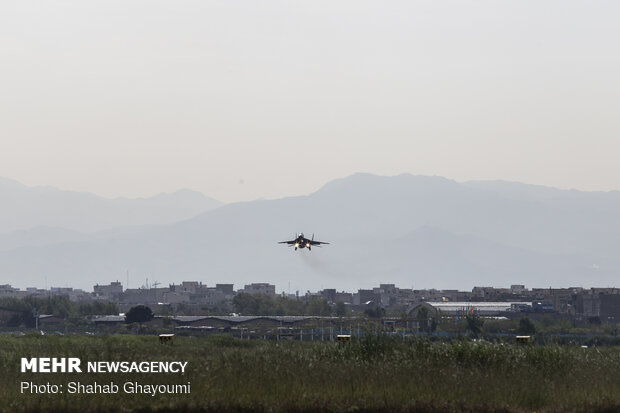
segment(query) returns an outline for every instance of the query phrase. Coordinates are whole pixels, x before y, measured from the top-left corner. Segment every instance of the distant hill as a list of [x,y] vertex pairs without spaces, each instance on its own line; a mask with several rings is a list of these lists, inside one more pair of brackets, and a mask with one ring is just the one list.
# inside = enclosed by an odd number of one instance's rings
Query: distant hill
[[[358,174],[330,182],[314,193],[305,196],[229,204],[184,221],[91,240],[17,249],[0,253],[0,271],[4,281],[18,286],[41,285],[45,276],[49,285],[60,283],[91,289],[93,284],[119,279],[129,270],[133,286],[144,284],[144,278],[166,282],[198,280],[211,285],[217,282],[233,282],[238,287],[250,282],[271,282],[283,289],[316,290],[321,288],[356,289],[392,282],[403,287],[470,288],[475,285],[506,286],[517,283],[532,287],[617,285],[620,278],[620,197],[617,192],[582,192],[498,182],[476,182],[460,183],[439,177],[403,175],[391,177]],[[310,251],[295,251],[277,243],[301,232],[333,244]]]
[[[15,239],[22,237],[37,238],[40,233],[42,239],[52,235],[52,228],[57,228],[58,240],[65,239],[68,235],[67,231],[78,232],[95,232],[123,226],[164,225],[173,223],[219,207],[223,204],[196,191],[182,190],[169,194],[162,194],[147,198],[130,199],[126,198],[109,199],[82,192],[65,191],[50,187],[29,187],[12,180],[0,178],[0,234],[6,234],[15,231],[21,231],[14,234]],[[0,235],[0,244],[8,242],[4,236]],[[66,240],[78,240],[70,236]],[[35,246],[43,241],[36,241]]]

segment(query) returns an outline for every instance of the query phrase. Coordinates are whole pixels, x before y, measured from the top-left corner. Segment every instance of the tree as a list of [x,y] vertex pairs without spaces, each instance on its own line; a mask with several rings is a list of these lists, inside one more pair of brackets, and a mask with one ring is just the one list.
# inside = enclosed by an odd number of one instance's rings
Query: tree
[[380,307],[376,307],[374,308],[370,307],[370,308],[365,309],[364,314],[370,318],[380,318],[385,316],[385,309]]
[[339,317],[343,317],[346,316],[347,312],[346,306],[344,302],[340,301],[336,303],[335,310],[335,315]]
[[154,317],[152,310],[148,307],[143,305],[140,305],[133,307],[126,313],[125,318],[125,323],[141,323],[146,322],[152,320]]
[[427,307],[421,306],[417,313],[417,319],[419,326],[419,332],[432,332],[436,330],[437,326],[437,322],[435,318],[429,317],[429,312]]
[[527,317],[523,317],[522,319],[521,317],[519,324],[518,333],[522,335],[534,335],[536,332],[536,328],[532,321],[528,318]]
[[119,312],[118,307],[115,303],[109,302],[95,301],[91,303],[77,303],[77,315],[83,316],[86,315],[101,315],[118,314]]
[[325,298],[313,297],[306,303],[306,309],[305,311],[306,315],[327,316],[331,315],[331,309]]
[[484,320],[483,320],[478,316],[475,314],[471,314],[473,315],[468,315],[466,316],[467,328],[472,334],[474,338],[478,338],[478,337],[482,331],[482,327],[484,323]]
[[238,293],[233,299],[233,307],[236,312],[245,315],[258,315],[258,310],[259,304],[255,296],[247,293]]
[[428,323],[428,310],[426,307],[422,306],[423,307],[420,307],[417,313],[417,319],[419,326],[419,331],[423,332],[427,331]]

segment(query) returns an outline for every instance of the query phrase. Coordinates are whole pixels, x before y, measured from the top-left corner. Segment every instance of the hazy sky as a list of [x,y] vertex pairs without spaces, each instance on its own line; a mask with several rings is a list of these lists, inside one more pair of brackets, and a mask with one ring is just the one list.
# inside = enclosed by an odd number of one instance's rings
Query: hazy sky
[[54,185],[64,189],[85,190],[108,196],[143,196],[184,187],[199,190],[224,202],[309,193],[331,179],[362,171],[381,174],[413,173],[444,176],[458,180],[501,179],[591,190],[620,189],[620,1],[461,1],[318,1],[181,1],[76,0],[56,1],[7,0],[0,2],[0,175],[31,185]]

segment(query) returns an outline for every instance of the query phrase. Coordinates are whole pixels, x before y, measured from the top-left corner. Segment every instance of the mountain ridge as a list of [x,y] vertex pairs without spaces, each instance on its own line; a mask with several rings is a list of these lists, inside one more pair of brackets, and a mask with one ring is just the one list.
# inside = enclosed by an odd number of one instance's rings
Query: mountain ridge
[[199,192],[186,189],[181,189],[171,193],[157,194],[151,197],[135,198],[118,197],[114,198],[106,198],[87,192],[68,191],[49,186],[27,186],[15,180],[0,177],[0,196],[3,206],[0,210],[0,233],[9,233],[14,231],[29,230],[38,227],[55,227],[83,233],[95,232],[123,226],[142,225],[157,225],[168,224],[192,217],[202,212],[214,209],[224,204]]
[[[620,260],[615,253],[620,246],[620,209],[616,209],[615,194],[597,196],[553,197],[549,200],[522,199],[509,188],[495,189],[476,188],[441,177],[422,177],[404,174],[393,177],[357,174],[327,184],[312,194],[271,200],[259,200],[229,204],[171,224],[145,228],[124,236],[0,252],[0,273],[16,275],[9,281],[39,283],[43,273],[50,279],[62,277],[90,290],[95,282],[104,283],[122,276],[126,271],[167,282],[198,280],[210,284],[226,281],[240,285],[261,280],[274,283],[280,288],[290,282],[302,291],[328,285],[341,289],[354,289],[372,286],[382,282],[440,288],[470,288],[475,285],[494,285],[527,284],[531,286],[612,285],[620,273]],[[324,248],[296,252],[276,243],[290,238],[293,232],[315,233],[316,239],[332,243]]]

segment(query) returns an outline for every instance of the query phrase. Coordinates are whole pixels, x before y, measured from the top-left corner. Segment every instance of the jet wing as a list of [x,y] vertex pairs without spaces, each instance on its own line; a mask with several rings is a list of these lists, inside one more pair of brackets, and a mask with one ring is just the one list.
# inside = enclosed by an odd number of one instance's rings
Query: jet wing
[[311,240],[306,241],[311,244],[309,245],[314,245],[329,244],[329,242],[323,242]]
[[290,240],[292,241],[287,241],[277,242],[280,244],[287,244],[292,245],[296,243],[296,240]]

